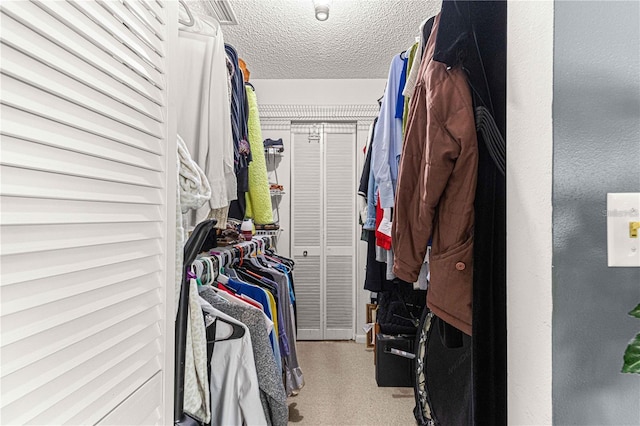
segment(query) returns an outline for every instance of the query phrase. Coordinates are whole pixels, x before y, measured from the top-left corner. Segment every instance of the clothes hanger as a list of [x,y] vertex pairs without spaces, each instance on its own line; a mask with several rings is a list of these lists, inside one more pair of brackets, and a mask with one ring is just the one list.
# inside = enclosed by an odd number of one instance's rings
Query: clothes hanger
[[208,257],[204,257],[201,259],[204,263],[207,271],[206,278],[207,278],[203,285],[210,286],[214,283],[217,276],[217,272],[216,267],[214,263],[214,258]]
[[228,284],[229,280],[228,271],[230,268],[230,260],[227,260],[227,256],[230,252],[225,250],[220,252],[212,251],[211,250],[210,254],[215,256],[218,261],[219,266],[217,272],[218,270],[216,281],[224,284]]
[[269,266],[269,262],[265,256],[264,253],[263,247],[266,243],[267,242],[263,239],[259,239],[258,242],[258,253],[256,257],[257,260],[266,266]]
[[486,91],[487,99],[483,99],[479,91],[470,84],[468,85],[472,88],[473,96],[480,101],[473,103],[477,105],[475,109],[476,128],[483,136],[484,141],[488,151],[496,167],[503,177],[506,173],[506,142],[497,125],[494,118],[494,110],[490,88],[478,41],[474,23],[471,16],[470,4],[467,3],[468,13],[468,20],[470,24],[476,53],[478,58]]
[[178,20],[179,23],[187,27],[192,27],[195,23],[195,19],[191,11],[188,6],[184,0],[178,0],[179,4],[183,6],[189,18],[189,21],[185,21],[181,19]]
[[198,259],[196,259],[191,265],[191,270],[194,275],[195,275],[195,279],[202,281],[202,279],[204,272],[204,268],[205,268],[202,262]]
[[[228,321],[217,316],[212,326],[217,324],[218,321],[227,324],[232,327],[232,332],[230,336],[220,339],[214,339],[213,342],[221,342],[238,339],[244,337],[245,331],[243,327],[237,324]],[[213,336],[216,335],[214,330]]]
[[[207,341],[209,343],[214,343],[228,341],[238,339],[243,337],[245,333],[245,329],[240,325],[229,321],[216,315],[215,309],[208,303],[202,306],[202,307],[205,312],[214,317],[214,322],[206,329]],[[219,339],[216,338],[218,331],[218,323],[220,322],[230,326],[231,333],[223,338]]]
[[239,244],[236,248],[240,251],[239,262],[239,266],[242,267],[244,259],[244,250],[242,246],[240,245]]

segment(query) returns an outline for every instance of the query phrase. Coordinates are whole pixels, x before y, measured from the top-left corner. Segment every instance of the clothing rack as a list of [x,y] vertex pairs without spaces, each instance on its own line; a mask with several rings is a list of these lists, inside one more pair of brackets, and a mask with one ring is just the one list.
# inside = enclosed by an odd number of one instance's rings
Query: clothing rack
[[[188,277],[190,273],[191,265],[201,252],[206,239],[218,221],[213,219],[199,223],[191,234],[185,245],[183,255],[183,265],[182,278],[175,330],[175,370],[174,393],[174,421],[176,425],[185,426],[199,424],[184,412],[184,393],[187,321],[189,294]],[[223,263],[217,266],[226,266],[231,264],[234,260],[245,254],[251,255],[260,251],[273,247],[273,241],[271,236],[260,236],[248,241],[225,247],[217,247],[212,251],[222,251],[230,254],[228,263]]]
[[[256,307],[266,319],[272,320],[277,327],[255,334],[262,337],[268,353],[263,353],[262,362],[271,367],[268,360],[273,364],[273,369],[261,370],[264,374],[256,376],[256,386],[265,386],[275,397],[269,404],[273,411],[267,411],[258,403],[256,412],[219,409],[225,399],[216,399],[211,393],[211,422],[215,424],[214,418],[218,418],[222,424],[240,424],[240,417],[247,415],[262,424],[262,418],[279,418],[278,424],[285,424],[287,416],[286,396],[304,387],[304,379],[296,357],[295,346],[287,342],[295,342],[295,290],[292,273],[294,262],[273,252],[273,236],[254,236],[251,240],[203,251],[203,245],[217,221],[213,220],[197,224],[185,247],[182,283],[176,328],[175,425],[180,426],[198,426],[203,424],[197,417],[203,413],[184,403],[185,389],[192,389],[194,383],[184,381],[186,376],[191,377],[185,370],[186,338],[188,321],[190,280],[197,280],[199,293],[209,305],[210,315],[220,308],[220,315],[229,314],[231,318],[215,320],[238,325],[247,331],[241,318],[226,310],[230,307],[216,306],[222,293],[227,293],[247,305],[244,309]],[[225,364],[227,358],[223,355],[216,361],[212,343],[242,338],[242,334],[233,334],[231,338],[215,339],[215,322],[206,328],[207,344],[207,359],[210,383],[214,383],[213,366]],[[216,389],[224,395],[225,390],[236,392],[220,382]],[[253,396],[246,396],[254,402],[260,400],[257,388]],[[251,366],[237,367],[254,370],[258,367],[251,362]],[[230,346],[223,345],[220,350],[238,350]],[[222,376],[232,370],[222,369]],[[235,314],[240,312],[235,307]]]

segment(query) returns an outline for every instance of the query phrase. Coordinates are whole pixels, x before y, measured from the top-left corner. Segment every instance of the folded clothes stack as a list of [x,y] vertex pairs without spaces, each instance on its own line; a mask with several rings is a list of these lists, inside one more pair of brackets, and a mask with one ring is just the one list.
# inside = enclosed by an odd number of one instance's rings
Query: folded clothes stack
[[279,224],[275,223],[271,223],[273,224],[256,224],[255,227],[256,230],[277,230],[280,228]]
[[270,190],[273,191],[284,191],[284,187],[282,185],[278,184],[272,184],[274,183],[270,184]]
[[277,151],[278,152],[283,152],[284,150],[284,146],[282,138],[280,138],[276,140],[270,139],[268,138],[263,141],[264,147],[266,149],[273,149]]

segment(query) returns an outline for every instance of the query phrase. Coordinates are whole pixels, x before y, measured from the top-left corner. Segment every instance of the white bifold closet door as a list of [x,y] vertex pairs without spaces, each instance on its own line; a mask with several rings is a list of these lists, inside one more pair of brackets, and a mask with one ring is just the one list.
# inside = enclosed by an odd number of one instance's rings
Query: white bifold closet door
[[175,175],[166,168],[175,169],[175,141],[168,136],[167,79],[167,21],[177,18],[177,5],[162,1],[1,1],[1,60],[1,236],[1,422],[8,425],[33,424],[170,424],[171,396],[165,392],[173,380],[172,368],[166,370],[166,348],[173,348],[172,317],[167,318],[167,294],[173,299],[173,277],[167,274],[175,260],[166,257],[167,247],[173,247],[175,207]]
[[296,264],[295,278],[299,340],[345,340],[354,339],[355,315],[356,203],[356,123],[312,123],[292,125],[292,204],[291,211],[292,229],[291,252]]

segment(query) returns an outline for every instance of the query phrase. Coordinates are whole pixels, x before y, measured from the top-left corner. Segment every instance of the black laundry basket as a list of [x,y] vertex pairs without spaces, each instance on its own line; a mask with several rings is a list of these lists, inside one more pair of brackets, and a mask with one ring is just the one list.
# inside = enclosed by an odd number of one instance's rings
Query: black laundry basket
[[174,394],[174,421],[175,425],[184,426],[202,426],[201,422],[193,418],[184,412],[184,392],[185,370],[186,342],[187,323],[189,298],[189,290],[187,276],[189,267],[196,257],[201,251],[204,244],[211,231],[216,224],[218,220],[207,220],[198,224],[185,244],[184,251],[182,278],[178,308],[175,329],[175,371]]

